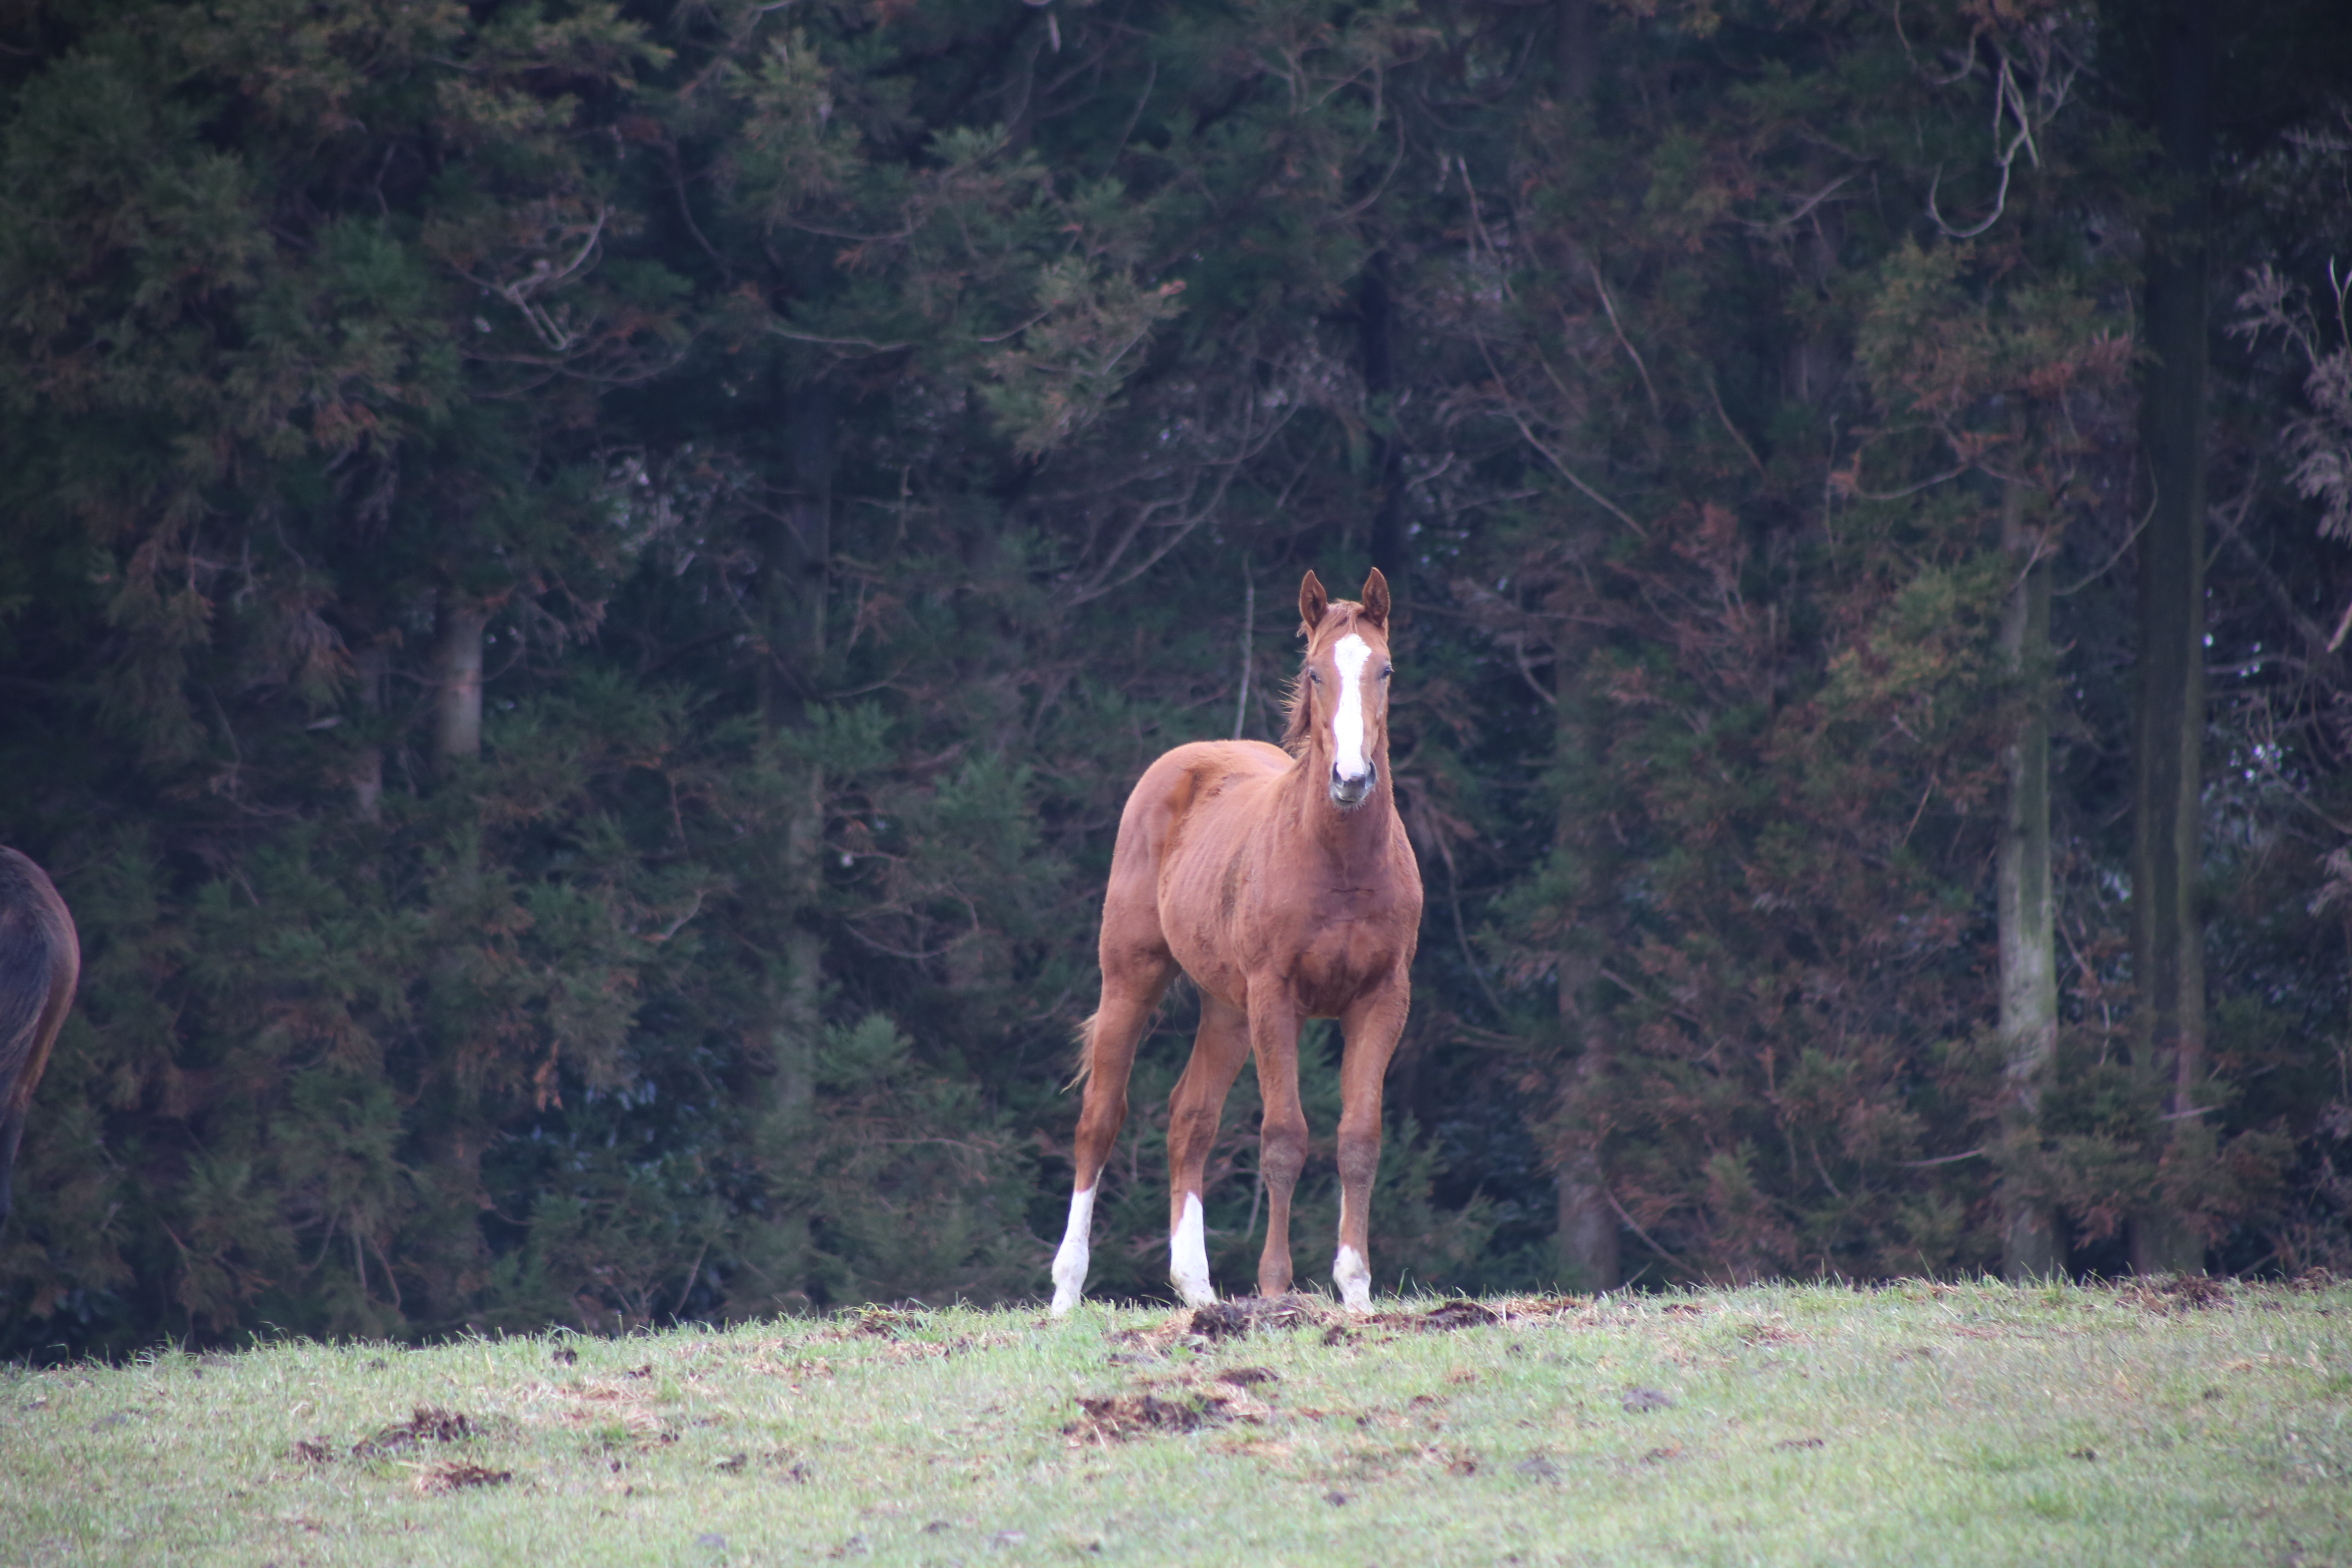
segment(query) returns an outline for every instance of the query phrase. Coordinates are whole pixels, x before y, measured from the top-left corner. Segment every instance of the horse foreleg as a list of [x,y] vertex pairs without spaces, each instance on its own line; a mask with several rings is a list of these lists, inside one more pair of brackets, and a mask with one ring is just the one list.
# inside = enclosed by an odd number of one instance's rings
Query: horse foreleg
[[1055,1293],[1051,1310],[1055,1316],[1066,1315],[1080,1297],[1089,1266],[1091,1218],[1099,1175],[1122,1129],[1127,1110],[1126,1091],[1139,1042],[1169,982],[1173,963],[1164,961],[1157,964],[1140,963],[1115,974],[1107,968],[1101,1005],[1088,1024],[1083,1063],[1085,1088],[1074,1150],[1074,1186],[1066,1232],[1053,1264]]
[[[1293,1194],[1306,1160],[1309,1131],[1298,1093],[1297,1061],[1298,1013],[1286,996],[1269,996],[1261,1002],[1254,997],[1250,1020],[1251,1043],[1255,1052],[1263,1110],[1259,1169],[1268,1198],[1268,1233],[1259,1265],[1258,1286],[1261,1296],[1279,1296],[1289,1291],[1293,1277],[1289,1226]],[[1275,992],[1270,984],[1260,991]]]
[[1223,1104],[1250,1050],[1246,1014],[1205,994],[1201,1000],[1202,1015],[1191,1059],[1171,1097],[1169,1137],[1171,1191],[1171,1279],[1183,1301],[1197,1307],[1216,1300],[1205,1252],[1205,1228],[1202,1195],[1207,1158],[1217,1138]]
[[1408,1012],[1409,994],[1401,976],[1396,983],[1355,1002],[1340,1016],[1345,1042],[1341,1069],[1342,1110],[1337,1142],[1341,1196],[1333,1277],[1346,1308],[1356,1312],[1370,1310],[1369,1208],[1379,1163],[1381,1138],[1381,1103],[1385,1074]]

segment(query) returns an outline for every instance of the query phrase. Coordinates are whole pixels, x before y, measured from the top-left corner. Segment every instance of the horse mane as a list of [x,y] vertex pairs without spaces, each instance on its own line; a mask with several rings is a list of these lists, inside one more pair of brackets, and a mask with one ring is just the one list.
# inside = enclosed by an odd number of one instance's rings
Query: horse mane
[[1301,627],[1309,638],[1307,654],[1303,654],[1299,672],[1292,678],[1286,698],[1286,721],[1279,744],[1294,756],[1303,755],[1311,740],[1311,715],[1307,697],[1306,659],[1323,626],[1334,627],[1334,636],[1344,636],[1355,624],[1363,612],[1363,605],[1356,601],[1332,600],[1328,606],[1320,627]]

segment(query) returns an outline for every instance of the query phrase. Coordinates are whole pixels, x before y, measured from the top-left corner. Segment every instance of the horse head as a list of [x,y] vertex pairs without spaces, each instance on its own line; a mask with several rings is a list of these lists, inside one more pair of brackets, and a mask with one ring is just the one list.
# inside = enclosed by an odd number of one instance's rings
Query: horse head
[[1309,639],[1284,739],[1287,748],[1327,767],[1329,800],[1345,811],[1360,805],[1376,791],[1388,750],[1388,693],[1391,668],[1388,634],[1391,597],[1384,575],[1375,567],[1365,581],[1362,602],[1332,601],[1311,569],[1305,574],[1300,592],[1301,634]]

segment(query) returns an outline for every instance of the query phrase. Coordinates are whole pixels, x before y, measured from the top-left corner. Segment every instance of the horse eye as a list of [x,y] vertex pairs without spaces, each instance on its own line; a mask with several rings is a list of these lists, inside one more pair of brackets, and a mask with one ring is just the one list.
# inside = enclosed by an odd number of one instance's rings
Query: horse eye
[[1384,665],[1381,674],[1382,679],[1388,679],[1392,674],[1392,666]]
[[1319,670],[1314,668],[1310,667],[1307,673],[1310,683],[1319,685],[1321,680]]

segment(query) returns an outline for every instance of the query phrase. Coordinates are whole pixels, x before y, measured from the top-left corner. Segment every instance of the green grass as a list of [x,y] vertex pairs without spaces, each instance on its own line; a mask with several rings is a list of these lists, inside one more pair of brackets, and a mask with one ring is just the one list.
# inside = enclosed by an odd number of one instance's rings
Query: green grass
[[1089,1307],[1058,1325],[1034,1311],[875,1313],[622,1339],[505,1339],[418,1350],[288,1343],[232,1354],[163,1353],[132,1366],[0,1371],[0,1561],[36,1563],[635,1563],[1165,1562],[1349,1565],[1509,1563],[2352,1563],[2352,1289],[2231,1288],[2203,1307],[2158,1291],[1906,1284],[1873,1291],[1787,1286],[1592,1303],[1489,1302],[1504,1321],[1424,1327],[1431,1301],[1397,1303],[1341,1332],[1333,1309],[1215,1342],[1189,1337],[1190,1313]]

